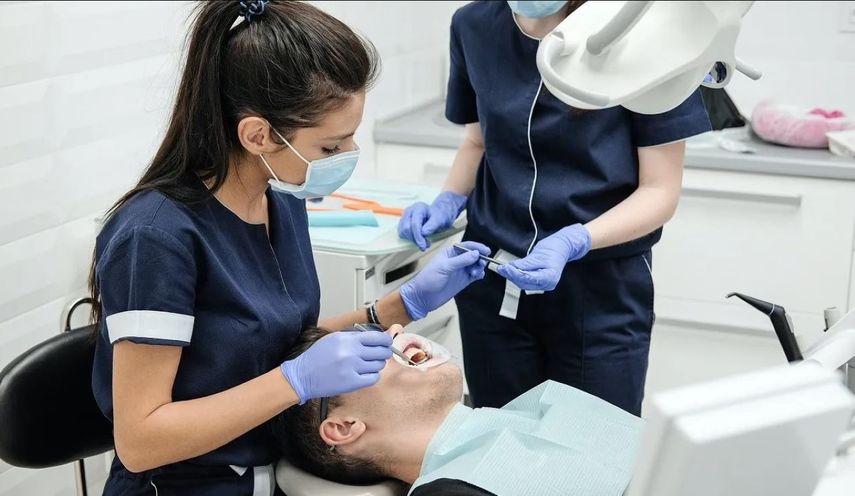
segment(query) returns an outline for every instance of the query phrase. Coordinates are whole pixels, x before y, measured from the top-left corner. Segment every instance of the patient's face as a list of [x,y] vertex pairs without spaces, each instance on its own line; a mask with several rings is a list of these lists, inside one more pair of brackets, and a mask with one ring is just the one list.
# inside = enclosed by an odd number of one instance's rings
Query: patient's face
[[462,398],[462,376],[460,368],[452,361],[443,360],[442,356],[431,355],[430,342],[419,336],[403,332],[401,326],[395,325],[387,331],[394,337],[394,346],[418,362],[422,353],[428,353],[427,360],[417,367],[410,366],[395,357],[389,360],[380,374],[381,378],[375,386],[342,396],[341,412],[330,412],[339,414],[359,416],[370,427],[373,422],[399,421],[413,423],[423,416],[445,413]]

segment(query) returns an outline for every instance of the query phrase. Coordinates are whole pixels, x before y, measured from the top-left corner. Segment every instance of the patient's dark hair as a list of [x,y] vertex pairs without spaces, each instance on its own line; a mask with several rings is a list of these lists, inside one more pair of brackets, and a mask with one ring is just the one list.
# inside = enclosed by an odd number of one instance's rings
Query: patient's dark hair
[[[305,404],[293,406],[271,420],[270,425],[274,438],[285,456],[296,466],[307,472],[325,479],[344,484],[359,485],[375,483],[388,478],[386,472],[377,464],[370,460],[344,455],[337,450],[331,451],[329,446],[322,439],[319,434],[320,420],[320,400],[308,400]],[[313,344],[330,332],[322,329],[310,327],[304,330],[298,337],[285,360],[292,359],[304,352]],[[341,404],[341,397],[330,397],[329,402],[329,410]]]

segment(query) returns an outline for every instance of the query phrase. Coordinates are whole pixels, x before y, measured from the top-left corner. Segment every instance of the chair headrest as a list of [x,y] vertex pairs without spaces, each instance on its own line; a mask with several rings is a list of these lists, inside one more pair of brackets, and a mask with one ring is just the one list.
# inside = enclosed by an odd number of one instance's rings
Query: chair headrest
[[77,329],[57,335],[35,346],[15,359],[0,372],[0,459],[14,466],[29,468],[43,468],[59,465],[107,451],[113,447],[112,425],[98,409],[91,388],[92,367],[94,358],[96,325]]
[[360,486],[340,484],[313,475],[295,466],[283,457],[277,465],[275,471],[277,483],[280,489],[289,496],[314,496],[318,495],[331,496],[402,496],[406,495],[408,488],[404,483],[395,480],[391,480],[376,484]]

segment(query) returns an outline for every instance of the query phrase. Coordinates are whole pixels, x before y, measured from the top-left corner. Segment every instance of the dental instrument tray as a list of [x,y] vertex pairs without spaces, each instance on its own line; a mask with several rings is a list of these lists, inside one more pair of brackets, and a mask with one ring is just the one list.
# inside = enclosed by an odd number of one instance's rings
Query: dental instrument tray
[[[439,192],[439,188],[362,178],[352,178],[333,196],[324,198],[322,202],[308,202],[307,208],[313,210],[334,206],[339,208],[344,200],[365,205],[367,210],[380,208],[385,211],[376,216],[378,227],[360,225],[344,227],[332,227],[312,226],[309,230],[313,248],[317,250],[360,255],[381,255],[415,249],[415,245],[398,237],[397,227],[400,217],[392,214],[420,201],[430,204]],[[461,231],[465,226],[465,216],[460,216],[450,229],[428,237],[434,242],[447,238]],[[352,198],[359,198],[357,202]]]

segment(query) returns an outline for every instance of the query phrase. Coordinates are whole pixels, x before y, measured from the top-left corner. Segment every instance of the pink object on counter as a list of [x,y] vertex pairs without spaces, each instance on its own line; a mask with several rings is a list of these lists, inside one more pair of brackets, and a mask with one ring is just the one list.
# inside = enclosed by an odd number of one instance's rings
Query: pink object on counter
[[809,111],[809,114],[815,115],[819,115],[826,118],[834,118],[845,117],[845,115],[842,111],[838,110],[834,110],[830,111],[824,109],[818,108],[814,108]]
[[752,115],[751,124],[753,130],[759,137],[768,142],[789,146],[807,148],[828,148],[827,132],[855,129],[855,120],[846,117],[844,113],[838,110],[829,111],[817,108],[809,110],[791,105],[780,104],[772,101],[763,101],[756,106]]

